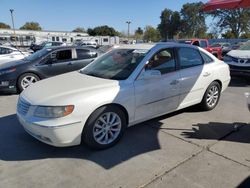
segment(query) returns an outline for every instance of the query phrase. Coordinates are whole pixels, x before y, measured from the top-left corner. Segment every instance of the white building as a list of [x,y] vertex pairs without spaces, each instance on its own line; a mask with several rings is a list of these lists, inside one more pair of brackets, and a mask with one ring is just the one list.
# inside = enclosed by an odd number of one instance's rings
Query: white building
[[119,37],[101,36],[90,36],[86,33],[71,32],[63,31],[48,31],[44,30],[44,31],[22,30],[15,30],[16,37],[16,41],[15,43],[14,31],[11,29],[0,29],[0,43],[2,44],[11,45],[15,45],[25,47],[27,47],[31,45],[31,43],[40,43],[44,41],[57,41],[64,42],[69,44],[73,44],[74,42],[78,40],[85,41],[93,41],[98,42],[96,43],[100,45],[119,44]]

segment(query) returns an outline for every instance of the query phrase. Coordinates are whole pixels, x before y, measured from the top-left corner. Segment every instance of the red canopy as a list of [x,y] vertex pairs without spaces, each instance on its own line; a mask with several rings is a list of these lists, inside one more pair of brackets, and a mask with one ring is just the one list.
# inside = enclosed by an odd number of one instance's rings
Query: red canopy
[[250,6],[250,0],[210,0],[208,3],[207,2],[203,8],[203,11],[209,11],[219,9],[227,9],[244,8],[249,8]]

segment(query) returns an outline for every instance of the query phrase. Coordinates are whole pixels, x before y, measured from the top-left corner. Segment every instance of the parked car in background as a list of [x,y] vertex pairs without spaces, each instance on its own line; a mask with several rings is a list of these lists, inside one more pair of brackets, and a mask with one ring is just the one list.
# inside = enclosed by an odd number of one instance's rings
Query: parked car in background
[[125,45],[109,52],[101,56],[86,67],[81,70],[47,79],[32,85],[22,92],[19,98],[17,108],[17,115],[20,122],[28,133],[39,140],[51,145],[60,147],[65,146],[78,145],[83,141],[89,146],[98,149],[103,149],[111,146],[118,142],[127,127],[149,119],[193,105],[198,104],[205,110],[211,110],[215,108],[220,98],[220,93],[226,89],[230,81],[230,75],[228,65],[214,57],[214,56],[201,48],[189,45],[174,43],[159,43],[155,45]]
[[236,50],[232,50],[225,55],[223,59],[230,67],[230,69],[231,75],[240,76],[250,76],[250,41],[247,42]]
[[188,39],[186,40],[179,40],[176,42],[182,43],[189,44],[193,45],[198,46],[206,50],[212,54],[219,59],[222,59],[222,48],[220,47],[214,47],[210,46],[208,40],[206,39]]
[[123,45],[102,45],[104,46],[100,46],[98,49],[98,51],[102,52],[100,53],[105,53],[110,51]]
[[47,41],[43,42],[39,44],[32,44],[30,48],[32,50],[35,52],[42,49],[46,47],[59,46],[66,46],[66,43],[62,42],[50,42]]
[[222,50],[222,56],[226,55],[231,49],[231,44],[230,43],[226,43],[220,42],[222,43],[215,43],[211,44],[211,48],[212,46],[213,48],[216,47],[220,47]]
[[8,63],[8,62],[22,59],[32,54],[29,52],[22,51],[12,47],[2,46],[0,46],[0,66],[1,68],[1,64]]
[[26,59],[10,62],[0,67],[0,92],[11,92],[22,91],[32,84],[42,79],[72,71],[78,70],[82,68],[87,65],[97,57],[100,53],[94,49],[90,48],[74,47],[53,47],[49,48],[45,48],[25,58]]
[[244,46],[244,42],[239,42],[237,43],[236,43],[231,46],[231,50],[235,50],[239,49],[243,44]]
[[97,48],[98,44],[97,46],[97,42],[93,41],[83,41],[78,45],[82,46],[86,46],[90,47]]

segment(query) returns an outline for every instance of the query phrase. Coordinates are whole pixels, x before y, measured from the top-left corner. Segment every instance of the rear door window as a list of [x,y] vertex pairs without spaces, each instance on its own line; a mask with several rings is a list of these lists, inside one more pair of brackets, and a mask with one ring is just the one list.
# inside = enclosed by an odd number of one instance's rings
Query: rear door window
[[198,50],[191,48],[179,48],[178,51],[178,57],[180,65],[180,69],[184,69],[197,66],[203,65],[203,60]]

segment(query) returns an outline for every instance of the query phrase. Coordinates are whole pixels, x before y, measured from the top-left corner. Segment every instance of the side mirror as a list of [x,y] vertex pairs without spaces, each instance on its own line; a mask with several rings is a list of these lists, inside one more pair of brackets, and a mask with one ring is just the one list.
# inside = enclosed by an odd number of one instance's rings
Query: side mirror
[[161,76],[161,72],[158,70],[146,70],[140,77],[140,79],[148,80],[149,79],[154,79],[162,77]]

